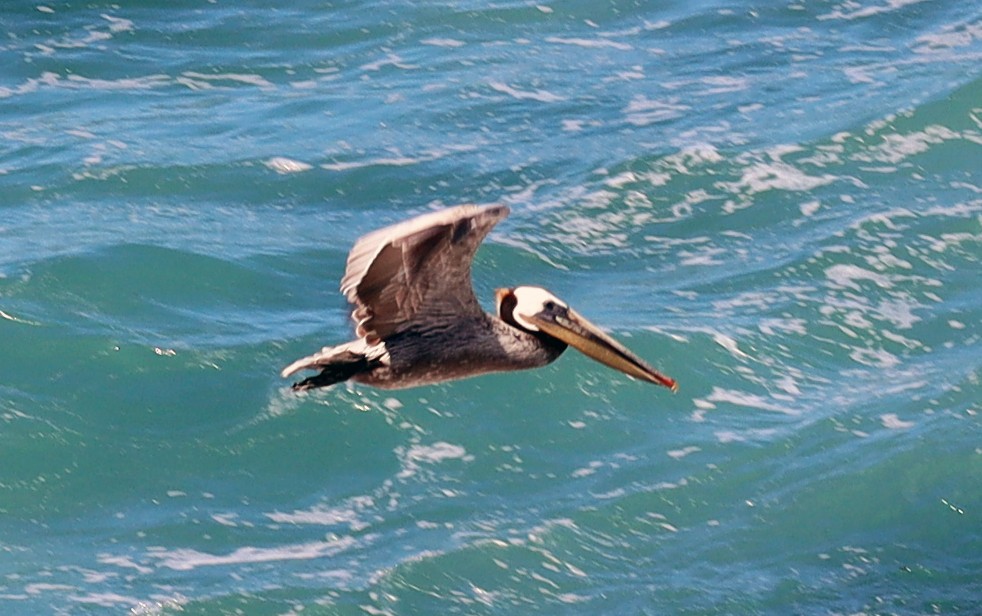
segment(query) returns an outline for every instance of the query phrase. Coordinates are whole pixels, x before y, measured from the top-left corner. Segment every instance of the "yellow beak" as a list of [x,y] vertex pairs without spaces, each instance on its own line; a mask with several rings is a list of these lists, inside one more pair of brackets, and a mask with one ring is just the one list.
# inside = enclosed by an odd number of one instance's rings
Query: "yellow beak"
[[536,326],[543,332],[564,342],[597,361],[624,373],[648,382],[668,387],[675,393],[678,389],[678,383],[673,379],[660,373],[589,321],[570,308],[563,308],[548,313],[544,312],[531,316],[522,315],[522,319]]

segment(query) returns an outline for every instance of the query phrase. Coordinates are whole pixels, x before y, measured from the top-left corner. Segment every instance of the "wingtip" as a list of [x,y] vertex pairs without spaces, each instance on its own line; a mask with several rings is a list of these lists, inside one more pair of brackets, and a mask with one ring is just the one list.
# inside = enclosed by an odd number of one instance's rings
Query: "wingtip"
[[500,203],[483,204],[469,203],[462,204],[445,208],[431,212],[432,215],[439,215],[455,217],[481,215],[489,215],[497,217],[499,219],[508,215],[511,210],[508,205]]
[[306,361],[310,358],[305,358],[296,361],[283,368],[280,373],[281,378],[287,378],[306,367]]
[[496,214],[500,215],[502,217],[506,216],[510,214],[511,210],[509,206],[504,204],[493,204],[491,205],[485,206],[487,211]]

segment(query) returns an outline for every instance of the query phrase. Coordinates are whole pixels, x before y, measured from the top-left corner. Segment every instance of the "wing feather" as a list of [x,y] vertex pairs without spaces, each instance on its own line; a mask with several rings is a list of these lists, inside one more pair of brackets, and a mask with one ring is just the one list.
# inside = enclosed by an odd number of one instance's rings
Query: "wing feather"
[[355,320],[357,334],[372,344],[421,320],[444,321],[482,312],[471,283],[471,262],[478,247],[494,225],[509,214],[509,208],[499,205],[486,206],[464,205],[423,215],[365,235],[351,248],[340,290],[355,307],[351,317]]

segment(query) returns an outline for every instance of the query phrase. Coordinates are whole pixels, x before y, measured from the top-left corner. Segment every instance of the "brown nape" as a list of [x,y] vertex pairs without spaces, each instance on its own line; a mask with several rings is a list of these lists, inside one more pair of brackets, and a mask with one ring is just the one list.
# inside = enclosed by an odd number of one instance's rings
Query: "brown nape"
[[496,293],[498,317],[507,324],[518,329],[526,330],[514,319],[514,311],[517,306],[517,299],[512,289],[499,289]]

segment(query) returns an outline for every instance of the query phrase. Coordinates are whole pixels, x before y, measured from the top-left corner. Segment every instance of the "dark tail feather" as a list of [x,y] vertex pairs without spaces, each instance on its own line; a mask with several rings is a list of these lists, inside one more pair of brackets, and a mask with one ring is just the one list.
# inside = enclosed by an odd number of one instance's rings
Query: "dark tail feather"
[[368,371],[371,367],[369,360],[363,356],[347,352],[344,356],[335,356],[329,364],[310,367],[322,368],[321,373],[292,384],[293,391],[300,391],[333,385],[340,382],[346,381],[358,373]]

